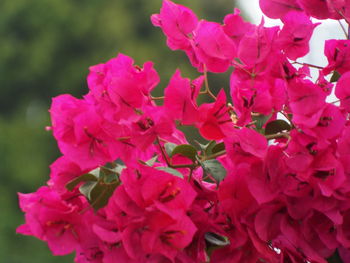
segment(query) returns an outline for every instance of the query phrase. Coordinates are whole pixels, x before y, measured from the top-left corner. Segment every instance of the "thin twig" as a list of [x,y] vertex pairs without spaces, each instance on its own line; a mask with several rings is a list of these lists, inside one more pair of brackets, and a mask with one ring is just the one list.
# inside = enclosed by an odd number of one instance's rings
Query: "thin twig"
[[157,135],[156,140],[158,144],[163,158],[168,166],[170,167],[171,164],[170,163],[167,157],[161,144],[160,141],[159,137]]
[[225,155],[227,153],[226,150],[221,150],[223,151],[220,151],[211,155],[207,156],[203,156],[201,159],[201,161],[211,160],[212,159],[216,159],[218,157]]
[[346,39],[349,39],[349,35],[347,31],[346,33],[346,30],[344,26],[343,25],[340,20],[337,20],[339,24],[340,25],[342,30],[344,33],[346,37]]
[[209,87],[209,85],[207,71],[206,65],[204,63],[204,79],[205,87],[205,91],[199,94],[207,94],[215,100],[216,100],[216,96],[212,93]]
[[338,99],[338,100],[330,102],[330,104],[334,104],[342,101],[340,100],[342,99]]
[[107,192],[108,188],[107,187],[103,189],[103,190],[96,199],[96,200],[80,211],[79,214],[83,214],[87,211],[92,208],[94,208],[94,204],[95,206],[101,199],[106,192]]
[[319,69],[324,69],[324,67],[319,66],[307,63],[304,63],[295,61],[291,63],[293,64],[297,64],[305,66],[307,66]]
[[[286,138],[290,139],[290,135],[289,132],[281,132],[283,133],[278,133],[269,135],[265,135],[265,138],[268,140],[280,138]],[[216,158],[224,155],[228,153],[227,152],[226,150],[223,150],[221,151],[208,156],[201,156],[201,161],[211,160],[212,159],[216,159]]]
[[243,67],[242,66],[244,65],[234,62],[233,60],[232,62],[232,66],[237,67],[242,70],[248,74],[253,78],[257,77],[255,76],[257,75],[249,71]]
[[165,96],[155,97],[151,96],[151,99],[154,100],[164,100],[165,98]]
[[192,178],[194,168],[191,168],[190,171],[189,177],[188,178],[189,183],[190,182]]
[[186,168],[194,169],[199,166],[197,165],[199,164],[194,163],[190,165],[186,164],[182,165],[174,165],[169,161],[165,152],[160,142],[160,140],[158,136],[156,138],[157,143],[159,146],[162,156],[166,163],[168,167],[176,169],[177,168]]
[[289,138],[290,136],[289,132],[282,132],[280,133],[268,135],[265,135],[265,138],[268,140],[280,138]]
[[334,9],[346,22],[346,23],[350,25],[350,23],[343,13],[339,10],[335,8]]

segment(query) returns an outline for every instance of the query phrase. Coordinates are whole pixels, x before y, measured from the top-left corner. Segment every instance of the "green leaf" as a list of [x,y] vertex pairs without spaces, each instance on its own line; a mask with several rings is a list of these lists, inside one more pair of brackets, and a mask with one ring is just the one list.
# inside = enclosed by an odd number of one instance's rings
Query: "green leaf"
[[200,144],[199,142],[195,142],[200,146],[202,153],[206,156],[208,156],[221,151],[225,150],[225,146],[223,142],[217,144],[216,141],[210,141],[210,142],[204,145],[205,144]]
[[178,177],[183,178],[184,178],[182,174],[178,171],[175,169],[168,167],[156,167],[156,169],[163,171],[164,171]]
[[92,174],[88,173],[80,176],[76,178],[75,178],[67,183],[65,187],[70,191],[72,191],[79,183],[84,182],[92,181],[96,181],[98,180],[96,176]]
[[101,177],[100,176],[100,168],[99,167],[89,172],[89,174],[91,174],[95,176],[97,178]]
[[126,168],[126,167],[127,166],[118,164],[118,166],[116,166],[113,170],[117,172],[119,174],[121,174],[122,170]]
[[203,151],[205,155],[210,155],[213,148],[216,144],[216,142],[214,141],[210,141],[208,144],[204,145],[201,146],[205,146],[204,147]]
[[155,156],[149,160],[145,162],[145,164],[152,167],[157,160],[158,156],[157,154],[156,156]]
[[243,62],[237,57],[233,59],[235,60],[235,61],[242,65],[243,65]]
[[109,198],[113,195],[114,191],[119,184],[119,182],[115,181],[115,182],[108,184],[100,183],[96,185],[91,189],[90,194],[90,203],[92,207],[96,210],[102,208],[107,205]]
[[112,183],[119,180],[119,179],[118,175],[114,173],[109,173],[111,174],[105,174],[103,178],[103,181],[108,184],[111,183]]
[[289,123],[288,123],[284,120],[275,120],[268,123],[265,128],[265,135],[275,134],[284,131],[290,131],[291,129],[291,127]]
[[215,143],[215,141],[210,141],[210,142],[206,144],[202,144],[196,140],[193,141],[199,146],[201,151],[202,151],[203,154],[210,143]]
[[177,145],[173,143],[165,143],[164,147],[166,152],[168,155],[169,156],[171,156],[171,152],[172,153],[174,149]]
[[224,142],[222,142],[217,144],[212,148],[211,153],[212,154],[214,154],[225,150],[225,146]]
[[214,159],[210,160],[208,160],[201,163],[203,169],[205,173],[209,173],[216,181],[218,185],[226,176],[226,170],[218,160]]
[[118,164],[114,162],[110,162],[106,163],[103,167],[105,167],[113,170],[115,168],[119,165]]
[[102,180],[94,182],[90,181],[80,186],[79,190],[89,201],[90,205],[96,210],[97,210],[107,205],[109,198],[113,195],[114,191],[119,184],[119,181],[114,181],[111,183],[104,183]]
[[175,155],[175,154],[179,154],[183,156],[187,157],[193,161],[193,162],[196,160],[197,152],[196,148],[191,145],[183,144],[184,145],[179,145],[175,147],[169,156],[171,157]]
[[337,82],[341,76],[339,72],[338,71],[334,71],[334,72],[330,80],[330,82]]
[[126,166],[114,164],[113,166],[102,166],[100,167],[99,178],[100,182],[101,180],[106,183],[111,183],[115,181],[118,181],[120,173],[121,173],[122,169],[126,168],[124,167]]
[[210,244],[216,246],[221,246],[219,247],[225,246],[230,244],[230,243],[227,237],[211,232],[207,232],[205,235],[205,240]]
[[253,121],[255,121],[255,125],[257,130],[260,131],[261,131],[262,128],[266,122],[270,119],[271,115],[272,114],[268,115],[263,115],[261,114],[257,116],[252,116]]
[[337,250],[336,250],[331,257],[327,258],[327,262],[332,263],[343,263],[342,259],[341,259]]
[[85,183],[79,187],[79,191],[89,200],[91,200],[91,192],[96,185],[98,185],[98,182],[96,181],[89,181]]

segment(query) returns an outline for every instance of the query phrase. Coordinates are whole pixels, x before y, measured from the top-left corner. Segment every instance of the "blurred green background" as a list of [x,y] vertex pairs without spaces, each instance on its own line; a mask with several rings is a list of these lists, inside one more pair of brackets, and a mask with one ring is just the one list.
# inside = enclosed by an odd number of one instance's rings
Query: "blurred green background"
[[[15,234],[16,227],[24,222],[23,216],[18,207],[17,192],[29,193],[34,191],[48,180],[49,166],[59,155],[55,142],[50,133],[45,131],[44,127],[50,124],[48,110],[52,97],[65,93],[70,93],[78,97],[87,92],[86,79],[89,66],[104,62],[122,52],[134,58],[137,64],[142,65],[145,61],[153,60],[162,80],[156,93],[160,93],[177,67],[181,69],[186,77],[195,77],[199,75],[191,67],[183,52],[172,52],[166,47],[165,38],[159,28],[154,28],[150,22],[150,15],[159,11],[162,0],[0,0],[0,175],[1,179],[0,190],[0,261],[6,263],[20,263],[73,262],[73,256],[61,257],[53,257],[45,243],[34,238]],[[200,18],[220,22],[225,14],[232,12],[234,5],[234,0],[177,0],[176,2],[191,7]],[[218,79],[210,79],[216,86],[227,85],[219,75]]]

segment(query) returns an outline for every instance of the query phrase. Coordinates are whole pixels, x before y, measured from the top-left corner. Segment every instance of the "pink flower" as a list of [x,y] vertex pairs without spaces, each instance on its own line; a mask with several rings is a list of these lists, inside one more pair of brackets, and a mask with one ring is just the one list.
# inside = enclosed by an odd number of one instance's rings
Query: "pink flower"
[[233,124],[228,112],[228,108],[226,105],[226,96],[224,90],[221,90],[218,95],[215,103],[206,104],[202,104],[198,109],[199,113],[199,120],[196,125],[199,129],[199,131],[203,137],[209,140],[218,140],[222,139],[227,136],[233,128]]
[[323,112],[325,105],[325,101],[326,95],[319,87],[308,80],[296,80],[298,81],[292,82],[288,85],[289,105],[293,114],[293,122],[297,125],[301,127],[306,127],[310,128],[316,126]]
[[240,15],[240,10],[236,8],[235,7],[233,14],[226,15],[224,19],[224,23],[223,28],[224,31],[235,43],[237,47],[240,41],[244,36],[246,34],[253,31],[256,27],[256,26],[248,22],[244,21],[242,17]]
[[[124,170],[121,177],[123,183],[112,196],[108,205],[105,209],[107,216],[111,221],[115,220],[118,225],[119,230],[122,232],[121,239],[126,252],[130,258],[137,260],[143,260],[148,255],[152,256],[161,255],[172,261],[179,255],[180,251],[190,244],[196,231],[196,227],[186,213],[190,208],[194,199],[196,194],[192,188],[187,182],[180,178],[154,168],[144,166],[140,166],[137,170],[129,169]],[[157,184],[153,183],[157,180]]]
[[[246,128],[238,129],[233,130],[232,134],[224,140],[228,156],[228,157],[234,159],[232,160],[237,160],[241,158],[248,160],[253,156],[259,158],[264,158],[267,152],[267,148],[268,146],[266,138],[262,135],[252,129]],[[252,162],[254,162],[254,158],[252,158]]]
[[324,139],[328,140],[333,139],[339,136],[344,128],[346,121],[344,114],[340,111],[338,107],[332,104],[327,103],[321,115],[317,124],[315,128],[309,129],[304,129],[304,132],[309,135],[318,137],[320,140]]
[[193,11],[186,7],[178,4],[176,4],[169,0],[164,0],[162,7],[159,14],[152,15],[151,20],[154,26],[162,27],[161,28],[167,37],[167,43],[169,47],[173,50],[181,49],[186,51],[191,49],[191,45],[190,42],[193,36],[192,33],[197,26],[198,20],[196,16]]
[[349,126],[345,126],[343,129],[342,134],[338,141],[337,145],[338,147],[339,159],[342,163],[344,167],[346,173],[349,174],[350,172],[350,128]]
[[280,111],[285,103],[287,94],[286,89],[286,84],[283,80],[263,75],[261,78],[251,78],[245,78],[235,71],[231,74],[230,85],[230,89],[234,108],[239,118],[238,123],[240,126],[251,122],[251,111],[265,115],[269,115],[273,111]]
[[99,114],[96,111],[93,105],[89,104],[85,100],[80,100],[68,95],[62,95],[53,99],[52,105],[50,110],[52,121],[53,132],[54,136],[58,142],[59,147],[62,153],[71,161],[79,165],[82,170],[88,169],[92,169],[107,162],[114,160],[116,156],[112,156],[110,150],[113,144],[116,144],[115,139],[109,136],[103,129],[103,120]]
[[250,32],[243,37],[240,42],[238,48],[238,58],[246,65],[252,67],[258,64],[266,63],[270,63],[271,61],[267,62],[266,60],[271,58],[271,53],[278,52],[275,47],[274,42],[277,38],[277,34],[280,28],[276,27],[267,28],[263,26],[263,21],[259,26],[254,29],[256,31]]
[[304,10],[307,14],[314,17],[318,19],[325,19],[329,18],[336,19],[340,19],[342,18],[337,11],[332,8],[334,0],[325,0],[327,1],[319,0],[297,0],[299,4]]
[[261,10],[262,10],[265,15],[269,17],[274,19],[281,18],[289,12],[292,11],[296,10],[297,11],[301,11],[301,9],[299,5],[298,0],[260,0],[259,2]]
[[259,204],[261,204],[275,200],[280,193],[282,192],[287,181],[285,176],[290,172],[285,163],[283,159],[284,155],[283,151],[281,147],[272,145],[268,149],[264,162],[255,162],[251,167],[248,187],[252,195]]
[[350,250],[344,247],[340,247],[338,248],[339,254],[343,262],[349,262],[350,260]]
[[237,48],[235,44],[225,33],[222,26],[220,24],[203,20],[201,20],[198,25],[194,33],[194,51],[199,61],[206,67],[208,71],[215,72],[223,72],[227,71],[228,67],[230,66],[231,62],[236,55]]
[[50,167],[51,171],[50,176],[50,180],[48,181],[48,185],[54,190],[59,193],[64,193],[67,191],[66,187],[65,187],[68,182],[81,175],[87,172],[89,172],[89,170],[84,170],[86,171],[81,170],[79,166],[75,163],[71,161],[66,157],[65,156],[61,156],[53,163],[52,163]]
[[328,74],[334,70],[340,73],[341,74],[343,74],[350,70],[350,40],[340,40],[332,39],[330,40],[326,40],[325,42],[325,46],[324,53],[328,60],[328,65],[323,70],[324,74]]
[[90,68],[90,73],[88,77],[88,83],[90,92],[85,98],[98,106],[97,107],[99,112],[108,120],[117,122],[121,119],[128,119],[133,115],[135,115],[135,110],[141,108],[145,105],[150,103],[149,97],[150,93],[159,82],[159,77],[153,66],[153,62],[146,62],[142,68],[135,66],[133,59],[123,54],[118,54],[118,56],[108,61],[104,64],[97,65]]
[[165,92],[164,106],[169,115],[176,120],[180,120],[182,124],[187,125],[192,125],[197,122],[199,117],[198,107],[196,101],[200,89],[204,79],[202,76],[192,82],[188,79],[182,78],[179,70],[177,70],[171,79],[168,85],[165,89],[164,94]]
[[346,110],[348,113],[350,110],[350,72],[345,72],[338,81],[336,85],[335,92],[336,97],[340,100],[340,106]]
[[26,235],[32,235],[47,242],[54,255],[64,255],[70,253],[76,249],[78,249],[80,244],[84,238],[88,239],[92,238],[91,234],[87,230],[89,225],[88,221],[91,216],[89,213],[85,213],[84,216],[79,213],[86,204],[79,196],[74,203],[66,201],[74,197],[65,196],[66,200],[64,199],[50,188],[48,187],[41,187],[37,192],[28,194],[19,194],[20,206],[23,212],[25,212],[26,223],[17,228],[17,232]]
[[176,133],[175,128],[174,120],[168,116],[166,111],[164,107],[159,107],[149,106],[144,108],[144,113],[137,118],[136,121],[131,124],[131,137],[130,141],[134,146],[144,152],[148,146],[149,148],[158,136],[162,138],[171,140],[173,133]]
[[280,46],[284,51],[286,55],[289,59],[296,60],[297,58],[305,56],[309,51],[309,42],[315,27],[321,23],[313,24],[308,16],[303,13],[294,11],[288,13],[284,16],[282,20],[284,24],[283,28],[280,32],[277,40]]

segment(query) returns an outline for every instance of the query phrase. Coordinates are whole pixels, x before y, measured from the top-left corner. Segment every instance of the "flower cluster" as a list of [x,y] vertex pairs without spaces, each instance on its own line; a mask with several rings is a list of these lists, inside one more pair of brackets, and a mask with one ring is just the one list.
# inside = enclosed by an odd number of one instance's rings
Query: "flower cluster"
[[[309,74],[315,66],[295,61],[309,52],[309,41],[317,24],[312,18],[350,21],[350,2],[343,0],[260,0],[261,9],[268,17],[281,19],[283,27],[265,27],[263,19],[260,25],[251,24],[242,18],[238,9],[224,18],[223,24],[198,19],[191,9],[168,0],[164,0],[159,14],[153,14],[151,22],[165,33],[170,50],[184,50],[192,64],[201,74],[197,79],[191,80],[182,76],[179,69],[175,72],[164,91],[164,97],[153,97],[150,92],[159,84],[159,77],[151,61],[139,68],[129,56],[121,54],[103,64],[92,66],[87,79],[89,91],[81,100],[65,94],[54,98],[50,111],[52,122],[51,129],[62,154],[51,166],[50,180],[35,193],[19,194],[21,208],[25,214],[25,224],[16,229],[18,233],[34,236],[46,242],[54,255],[63,255],[76,251],[76,263],[130,263],[149,262],[174,263],[227,262],[254,263],[259,262],[326,263],[329,258],[350,262],[350,40],[326,40],[324,54],[328,60],[327,67],[318,67],[318,78],[314,81]],[[223,89],[214,95],[208,86],[207,72],[219,73],[231,70],[229,95]],[[207,144],[190,145],[179,126],[194,126]],[[198,104],[198,96],[208,96],[214,102]],[[326,102],[330,94],[335,94],[339,101]]]

